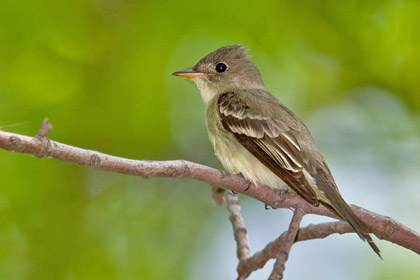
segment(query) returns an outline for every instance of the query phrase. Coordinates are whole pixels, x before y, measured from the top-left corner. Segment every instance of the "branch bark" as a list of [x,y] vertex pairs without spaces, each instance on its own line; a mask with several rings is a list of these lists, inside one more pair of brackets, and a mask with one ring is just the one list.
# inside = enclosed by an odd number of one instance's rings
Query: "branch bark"
[[[157,177],[188,178],[204,182],[213,186],[217,186],[250,196],[274,208],[289,208],[294,209],[301,208],[304,214],[314,214],[338,218],[334,213],[324,206],[314,207],[298,196],[292,193],[283,193],[265,186],[256,187],[240,176],[234,175],[203,165],[182,160],[164,161],[132,160],[105,154],[96,151],[83,149],[50,140],[46,137],[49,128],[44,126],[38,137],[33,137],[0,131],[0,148],[10,151],[30,154],[42,158],[54,158],[64,161],[103,170],[148,178]],[[392,242],[420,254],[420,234],[414,231],[389,217],[383,216],[353,205],[352,209],[373,231],[378,238]],[[344,222],[336,222],[310,226],[299,231],[297,240],[303,240],[321,238],[333,233],[353,232]],[[252,264],[252,260],[258,259],[260,264],[262,259],[271,258],[275,257],[275,254],[267,254],[262,258],[258,253],[240,264],[239,270]],[[273,241],[267,250],[271,252],[277,242]]]
[[229,218],[232,224],[234,235],[235,240],[237,244],[237,256],[240,262],[247,260],[250,256],[250,247],[246,228],[245,227],[244,220],[241,213],[241,208],[238,199],[237,195],[227,190],[225,193],[227,208],[230,214]]
[[297,208],[294,213],[288,230],[286,233],[284,242],[281,243],[280,248],[277,253],[277,258],[272,272],[268,280],[279,280],[283,279],[283,273],[285,269],[285,264],[288,258],[290,251],[295,240],[300,226],[300,223],[304,215],[304,212],[302,208]]
[[[282,245],[286,242],[286,236],[289,231],[284,231],[278,238],[266,245],[264,249],[256,253],[245,261],[240,263],[238,267],[238,274],[246,277],[254,271],[263,268],[266,263],[271,259],[276,258],[276,256],[281,249]],[[336,233],[341,234],[354,232],[353,228],[345,221],[337,221],[335,222],[330,222],[318,224],[314,225],[314,224],[309,225],[303,228],[300,228],[297,234],[296,238],[294,242],[296,242],[314,239],[320,239],[325,238],[332,234]]]

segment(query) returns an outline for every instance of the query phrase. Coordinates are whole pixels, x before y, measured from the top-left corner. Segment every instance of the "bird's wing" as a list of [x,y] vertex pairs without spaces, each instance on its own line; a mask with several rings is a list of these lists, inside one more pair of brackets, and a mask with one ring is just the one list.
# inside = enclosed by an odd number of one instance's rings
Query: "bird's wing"
[[266,116],[253,110],[239,95],[233,92],[223,93],[219,98],[217,106],[223,127],[234,135],[243,146],[252,154],[285,182],[297,193],[313,205],[320,205],[315,191],[311,186],[304,174],[304,161],[300,145],[294,136],[290,127],[281,120]]

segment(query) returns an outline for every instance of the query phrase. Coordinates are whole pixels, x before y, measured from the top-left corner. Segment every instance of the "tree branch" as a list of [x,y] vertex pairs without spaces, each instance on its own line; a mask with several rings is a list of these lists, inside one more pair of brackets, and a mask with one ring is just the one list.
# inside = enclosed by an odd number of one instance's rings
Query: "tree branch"
[[302,208],[297,208],[294,213],[288,230],[286,233],[284,242],[281,243],[280,248],[277,253],[277,258],[272,272],[268,280],[279,280],[283,279],[283,273],[285,269],[285,264],[287,260],[292,246],[295,240],[299,229],[300,223],[305,213]]
[[250,247],[247,232],[241,212],[241,208],[238,199],[237,195],[229,191],[225,191],[225,196],[228,210],[230,214],[229,218],[232,224],[233,229],[234,233],[234,237],[237,244],[237,256],[240,262],[244,261],[250,257]]
[[[133,160],[109,155],[94,151],[79,148],[49,140],[46,136],[50,128],[43,125],[38,137],[32,137],[0,131],[0,148],[15,152],[31,154],[37,157],[55,158],[64,161],[98,169],[148,178],[157,177],[187,178],[205,182],[213,186],[217,186],[250,196],[274,208],[302,208],[305,214],[315,214],[338,218],[334,213],[322,205],[314,207],[297,195],[292,193],[285,194],[271,188],[264,186],[257,187],[241,176],[233,175],[207,166],[182,160],[164,161]],[[388,217],[377,214],[357,206],[350,206],[356,215],[364,221],[378,238],[392,242],[420,254],[420,234],[406,227],[400,223]],[[343,222],[336,222],[307,227],[299,231],[297,240],[321,238],[333,233],[354,232]],[[260,260],[275,257],[275,254],[267,254],[263,259],[259,253],[241,263],[238,269],[242,269],[252,263],[251,260]],[[276,241],[264,248],[270,251],[276,246]]]
[[[286,243],[286,236],[289,231],[284,231],[278,238],[266,245],[264,249],[256,253],[245,261],[240,263],[238,267],[238,273],[241,275],[246,275],[244,279],[252,272],[264,267],[267,261],[271,259],[276,258],[276,256],[281,249],[282,244]],[[294,241],[295,242],[316,239],[320,239],[325,238],[332,234],[336,233],[341,234],[347,233],[354,232],[353,228],[345,221],[337,221],[335,222],[330,222],[313,225],[313,224],[306,226],[308,227],[300,228]]]

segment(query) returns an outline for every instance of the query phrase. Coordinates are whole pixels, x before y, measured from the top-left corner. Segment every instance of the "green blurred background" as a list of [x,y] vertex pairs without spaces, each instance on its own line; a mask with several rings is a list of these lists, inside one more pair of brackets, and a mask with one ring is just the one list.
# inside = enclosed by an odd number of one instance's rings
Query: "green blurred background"
[[[54,140],[115,155],[138,159],[185,159],[220,168],[206,135],[203,103],[192,82],[170,76],[172,72],[192,65],[209,52],[225,44],[239,43],[248,48],[269,89],[308,124],[327,160],[347,201],[390,216],[419,232],[420,173],[420,1],[160,1],[98,0],[46,1],[2,0],[0,4],[0,129],[30,135],[35,135],[44,117],[48,117],[54,127],[49,136]],[[212,205],[210,188],[205,184],[188,180],[144,179],[94,170],[50,159],[42,159],[0,150],[0,279],[234,279],[236,266],[235,247],[225,208]],[[290,279],[354,279],[417,279],[420,274],[420,256],[384,241],[377,241],[385,259],[384,265],[356,236],[347,234],[318,241],[299,243],[293,248],[284,276]],[[253,251],[258,250],[284,230],[290,219],[289,210],[265,211],[261,203],[241,197]],[[271,261],[265,269],[254,273],[250,279],[266,279],[272,267]],[[318,217],[305,217],[304,224],[325,220]]]

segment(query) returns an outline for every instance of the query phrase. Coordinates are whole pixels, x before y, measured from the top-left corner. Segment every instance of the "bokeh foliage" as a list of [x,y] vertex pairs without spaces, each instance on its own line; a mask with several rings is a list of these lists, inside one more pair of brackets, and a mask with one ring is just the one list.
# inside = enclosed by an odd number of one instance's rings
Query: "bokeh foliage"
[[[31,135],[35,134],[43,118],[48,116],[54,127],[49,137],[64,143],[136,159],[169,159],[182,158],[219,167],[206,137],[204,122],[204,107],[194,86],[186,81],[169,76],[172,72],[192,65],[205,54],[225,44],[240,43],[247,47],[261,71],[268,88],[305,119],[322,108],[342,108],[337,105],[350,100],[357,107],[368,101],[369,111],[381,106],[383,95],[363,100],[364,91],[356,93],[355,88],[373,87],[385,92],[403,108],[405,119],[415,124],[404,130],[393,116],[393,111],[382,110],[379,115],[368,115],[360,122],[375,125],[386,117],[392,125],[388,132],[376,135],[418,141],[420,98],[420,1],[190,1],[78,0],[48,1],[2,0],[0,4],[0,129]],[[30,156],[0,151],[0,279],[184,279],[190,276],[197,249],[221,229],[229,226],[223,209],[212,206],[208,188],[202,183],[161,179],[146,180],[92,170],[52,160],[40,160]],[[387,146],[379,147],[377,153],[382,162],[403,166],[387,153]],[[379,266],[362,275],[371,279],[384,279],[383,267]],[[361,147],[350,135],[342,140],[350,147]],[[367,151],[381,138],[364,138]],[[400,269],[410,276],[420,272],[413,267]],[[332,155],[337,162],[349,159]],[[329,133],[319,129],[320,138]],[[399,275],[398,266],[390,272]],[[332,143],[320,141],[324,147]]]

